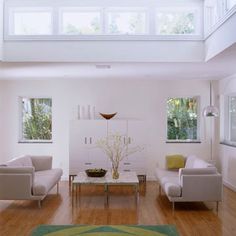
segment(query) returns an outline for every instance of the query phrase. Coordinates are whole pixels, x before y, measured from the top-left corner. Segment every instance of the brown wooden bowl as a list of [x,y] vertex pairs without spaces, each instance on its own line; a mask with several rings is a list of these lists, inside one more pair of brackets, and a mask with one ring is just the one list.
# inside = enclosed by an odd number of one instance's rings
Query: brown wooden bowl
[[117,113],[107,114],[103,113],[99,113],[102,117],[108,120],[109,119],[113,118]]
[[108,170],[100,169],[86,169],[85,171],[88,177],[104,177],[106,175],[107,171]]

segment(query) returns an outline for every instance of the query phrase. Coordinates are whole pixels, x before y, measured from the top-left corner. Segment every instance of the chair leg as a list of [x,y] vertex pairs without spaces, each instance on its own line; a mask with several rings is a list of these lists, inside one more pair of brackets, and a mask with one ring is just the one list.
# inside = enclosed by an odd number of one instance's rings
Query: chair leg
[[218,213],[219,204],[218,200],[216,203],[216,210]]
[[161,185],[159,183],[159,195],[161,195]]
[[41,208],[41,200],[38,200],[38,208]]
[[175,209],[175,202],[172,202],[172,210],[174,213]]
[[59,182],[57,182],[57,196],[59,193]]

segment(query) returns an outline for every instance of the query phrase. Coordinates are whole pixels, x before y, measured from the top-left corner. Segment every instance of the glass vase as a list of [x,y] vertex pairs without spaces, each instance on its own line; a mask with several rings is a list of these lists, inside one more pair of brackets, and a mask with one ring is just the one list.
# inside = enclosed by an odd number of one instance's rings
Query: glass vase
[[120,166],[116,165],[112,165],[112,178],[114,179],[118,179],[119,178],[119,174],[118,167]]

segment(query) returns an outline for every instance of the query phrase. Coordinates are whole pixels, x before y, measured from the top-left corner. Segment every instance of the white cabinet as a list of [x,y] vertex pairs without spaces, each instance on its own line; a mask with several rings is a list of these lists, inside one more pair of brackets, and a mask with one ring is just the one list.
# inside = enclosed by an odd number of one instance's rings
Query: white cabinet
[[104,153],[100,149],[96,148],[96,144],[97,140],[106,136],[107,134],[107,125],[106,121],[100,120],[92,120],[94,121],[86,120],[79,121],[73,121],[70,123],[69,146],[69,175],[76,175],[80,171],[90,168],[107,168],[107,164],[108,160]]
[[134,153],[130,155],[121,162],[120,166],[120,170],[123,171],[135,171],[139,175],[146,175],[146,166],[147,160],[146,162],[147,157],[146,146],[146,133],[145,122],[136,120],[129,120],[127,121],[127,125],[126,142],[127,142],[130,149],[134,148],[138,146],[142,147],[142,151],[139,151]]
[[83,171],[89,168],[98,168],[111,169],[111,164],[108,158],[102,151],[102,150],[96,147],[96,143],[98,139],[106,137],[108,135],[117,133],[123,136],[124,140],[123,140],[128,146],[128,147],[132,148],[138,145],[144,147],[143,150],[139,152],[134,153],[124,159],[120,164],[120,171],[135,171],[141,175],[146,175],[146,149],[144,146],[146,141],[145,135],[146,131],[143,121],[131,120],[78,120],[74,121],[71,121],[70,125],[69,158],[69,175],[76,175],[79,171]]

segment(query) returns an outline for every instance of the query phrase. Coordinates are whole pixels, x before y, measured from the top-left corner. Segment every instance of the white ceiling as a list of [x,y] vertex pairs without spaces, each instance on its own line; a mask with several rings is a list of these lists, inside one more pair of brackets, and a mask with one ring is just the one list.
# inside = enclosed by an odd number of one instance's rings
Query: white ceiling
[[0,79],[3,80],[19,79],[20,80],[31,79],[35,80],[36,79],[154,79],[158,80],[169,79],[210,79],[210,80],[223,78],[236,73],[236,44],[235,44],[224,51],[208,62],[188,63],[108,63],[98,63],[98,65],[111,65],[110,69],[105,68],[101,69],[96,68],[97,63],[21,63],[0,63]]

